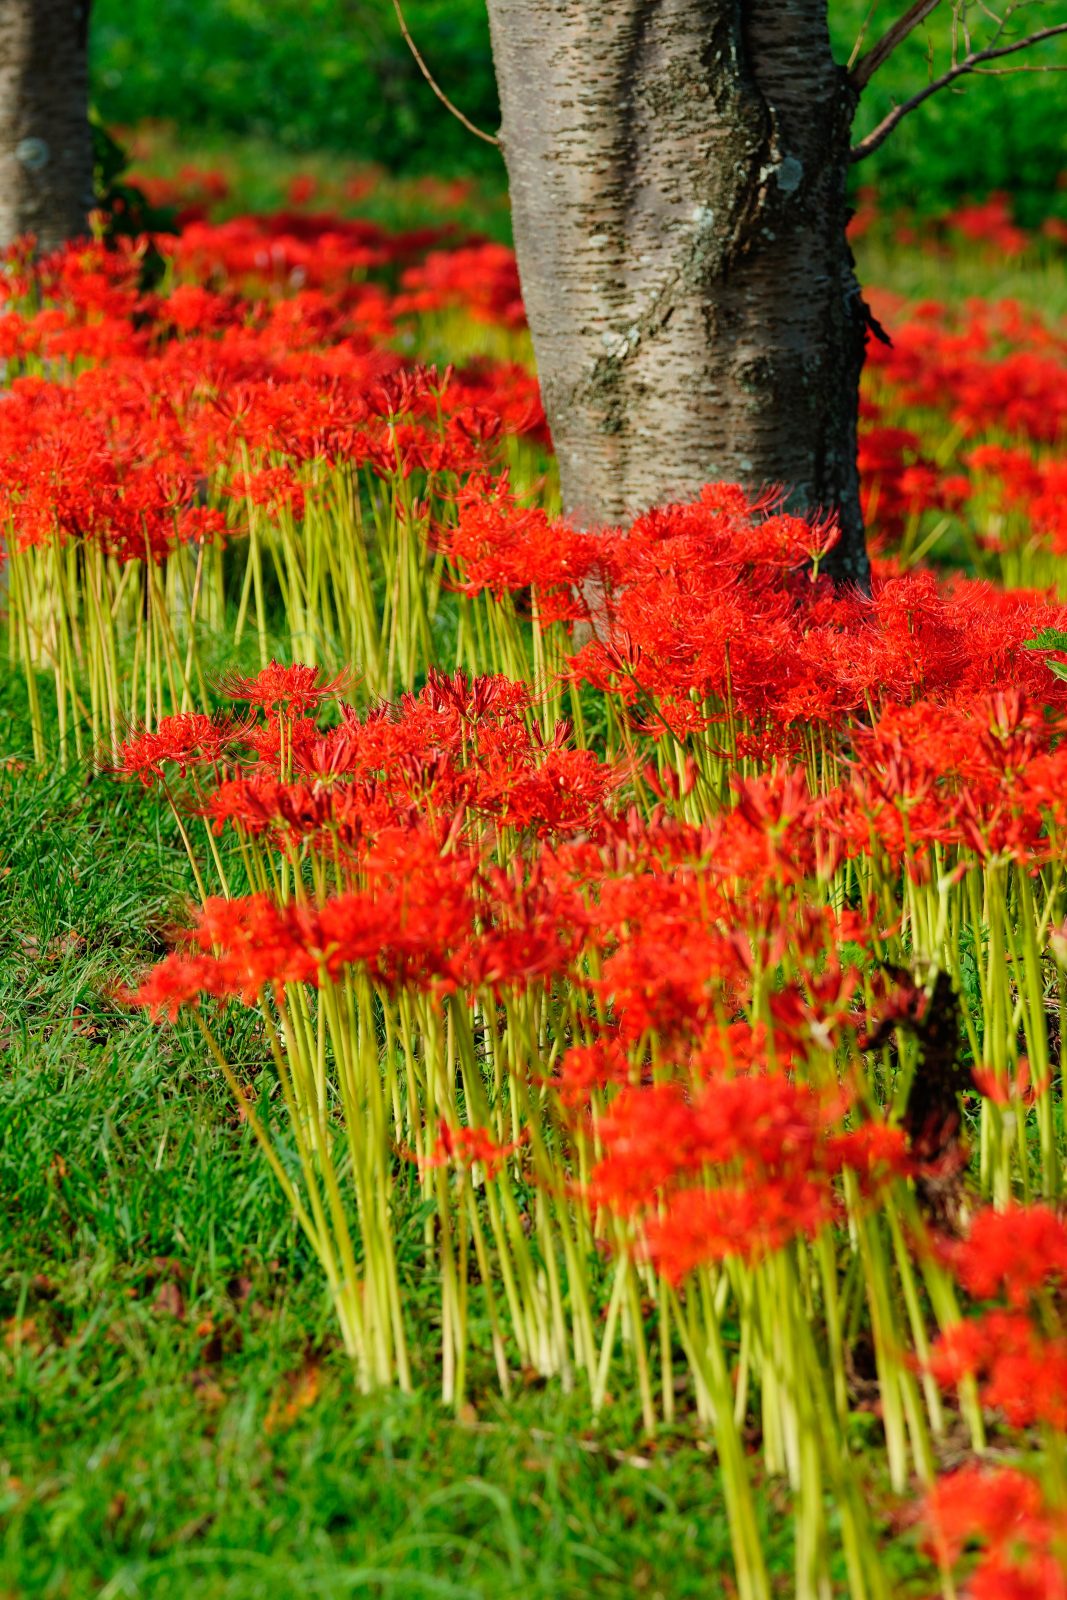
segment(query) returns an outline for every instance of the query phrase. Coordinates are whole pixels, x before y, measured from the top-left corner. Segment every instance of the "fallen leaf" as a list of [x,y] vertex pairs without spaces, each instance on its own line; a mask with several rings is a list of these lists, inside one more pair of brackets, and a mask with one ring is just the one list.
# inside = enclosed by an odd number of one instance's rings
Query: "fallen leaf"
[[226,1398],[225,1391],[206,1368],[196,1368],[190,1376],[190,1384],[198,1400],[206,1407],[213,1410],[223,1405]]
[[320,1369],[316,1362],[310,1361],[298,1371],[285,1376],[268,1409],[263,1426],[267,1433],[277,1432],[280,1427],[294,1423],[301,1413],[311,1407],[317,1399],[320,1391]]
[[185,1304],[183,1295],[179,1286],[173,1282],[164,1282],[159,1286],[153,1302],[153,1309],[159,1312],[173,1316],[180,1321],[185,1320]]
[[45,1347],[46,1341],[34,1317],[21,1318],[13,1317],[3,1322],[4,1334],[3,1343],[7,1349],[14,1352],[23,1347],[38,1355]]

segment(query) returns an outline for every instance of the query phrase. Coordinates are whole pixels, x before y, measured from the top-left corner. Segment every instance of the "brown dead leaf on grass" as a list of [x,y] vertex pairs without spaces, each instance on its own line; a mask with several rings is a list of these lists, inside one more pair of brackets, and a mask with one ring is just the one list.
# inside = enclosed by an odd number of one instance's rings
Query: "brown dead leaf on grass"
[[317,1360],[310,1356],[301,1368],[284,1376],[268,1408],[264,1423],[264,1432],[271,1434],[293,1424],[301,1414],[315,1404],[320,1392],[321,1382],[321,1370]]
[[218,1410],[226,1401],[226,1391],[207,1368],[201,1367],[194,1370],[190,1375],[190,1385],[199,1402],[209,1411]]
[[36,1316],[7,1318],[3,1323],[3,1346],[14,1355],[23,1348],[38,1356],[50,1342],[43,1329],[39,1326]]
[[177,1283],[170,1281],[160,1284],[153,1301],[153,1309],[159,1313],[172,1316],[179,1321],[184,1321],[186,1314],[186,1308],[183,1294]]

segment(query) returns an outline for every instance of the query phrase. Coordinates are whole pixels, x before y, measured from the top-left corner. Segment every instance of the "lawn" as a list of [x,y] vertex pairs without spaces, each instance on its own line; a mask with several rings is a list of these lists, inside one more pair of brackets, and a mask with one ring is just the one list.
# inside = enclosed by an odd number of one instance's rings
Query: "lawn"
[[15,1596],[577,1596],[1057,1594],[1067,1491],[1061,1050],[1067,554],[1063,469],[1067,272],[1062,235],[1020,232],[995,204],[924,229],[861,205],[855,251],[892,346],[875,345],[866,382],[861,464],[877,568],[873,601],[835,595],[809,577],[810,529],[725,495],[611,536],[611,630],[581,642],[581,582],[604,581],[604,546],[562,528],[501,207],[477,192],[237,149],[222,185],[196,151],[170,156],[155,136],[134,148],[152,198],[185,212],[156,264],[99,248],[15,289],[3,349],[16,385],[0,423],[9,654],[0,700],[0,1505],[0,1593]]

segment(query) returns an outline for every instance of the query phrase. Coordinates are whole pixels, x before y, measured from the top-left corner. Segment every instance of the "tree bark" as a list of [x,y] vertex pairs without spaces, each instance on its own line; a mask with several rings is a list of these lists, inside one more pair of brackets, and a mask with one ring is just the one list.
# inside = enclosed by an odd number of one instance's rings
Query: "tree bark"
[[830,51],[825,0],[488,0],[519,269],[567,514],[585,526],[615,524],[654,503],[689,497],[710,480],[785,486],[796,509],[837,513],[843,534],[831,562],[838,577],[866,586],[869,576],[858,490],[856,426],[867,320],[845,234],[849,132],[857,97]]
[[88,116],[88,78],[87,45],[89,0],[0,0],[0,248],[27,232],[36,236],[39,249],[46,251],[87,232],[87,217],[92,205],[92,144]]

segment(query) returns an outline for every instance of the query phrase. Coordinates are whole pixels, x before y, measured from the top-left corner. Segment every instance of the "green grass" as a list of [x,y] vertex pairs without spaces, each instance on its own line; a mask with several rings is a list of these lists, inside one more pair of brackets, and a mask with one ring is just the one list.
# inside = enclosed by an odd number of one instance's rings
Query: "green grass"
[[888,289],[914,303],[931,297],[961,311],[970,297],[992,300],[1013,299],[1037,311],[1050,322],[1067,314],[1067,267],[1063,251],[1040,245],[1021,260],[1002,260],[992,249],[965,245],[946,256],[915,249],[903,249],[892,241],[892,225],[885,225],[856,243],[857,271],[864,288]]

